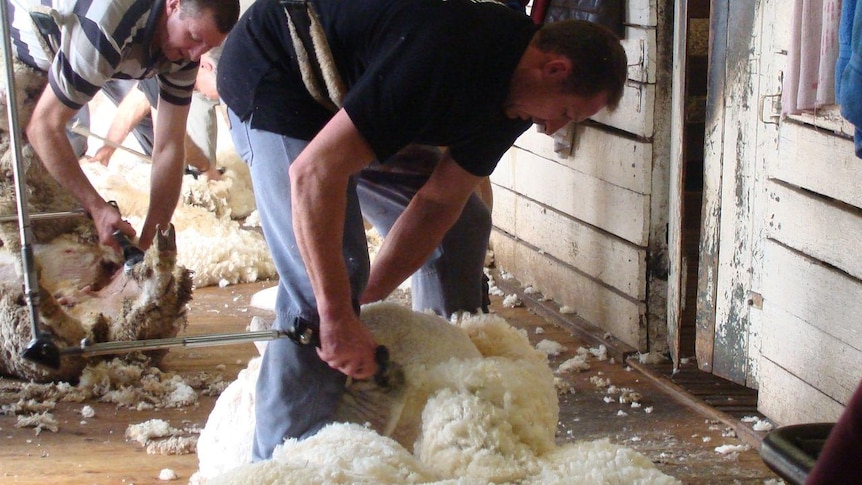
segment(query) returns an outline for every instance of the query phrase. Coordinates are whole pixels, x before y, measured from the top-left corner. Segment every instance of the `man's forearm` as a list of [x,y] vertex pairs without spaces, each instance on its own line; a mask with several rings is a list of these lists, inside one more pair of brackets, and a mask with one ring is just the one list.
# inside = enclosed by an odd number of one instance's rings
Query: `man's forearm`
[[481,178],[468,173],[453,160],[446,150],[428,180],[416,194],[386,236],[372,268],[367,287],[361,299],[361,303],[367,303],[384,299],[402,282],[423,265],[439,245],[449,230],[459,218],[465,205]]
[[290,166],[291,196],[294,230],[301,254],[308,272],[322,321],[332,318],[337,319],[353,311],[349,276],[343,257],[343,235],[347,206],[347,190],[350,178],[373,159],[374,155],[345,112],[341,109]]
[[157,115],[151,174],[149,208],[139,241],[142,249],[148,248],[153,241],[157,225],[164,230],[170,222],[179,199],[183,177],[185,128],[189,106],[172,104],[161,100]]
[[385,299],[404,281],[424,264],[441,242],[448,231],[457,220],[460,214],[460,208],[452,205],[443,206],[426,203],[420,197],[413,199],[404,213],[400,216],[387,235],[378,253],[371,271],[367,287],[362,297],[362,304]]
[[342,247],[346,200],[344,189],[317,185],[314,180],[305,179],[296,172],[291,171],[291,203],[295,236],[314,292],[322,319],[336,318],[346,312],[352,312],[351,301],[351,292],[347,270],[343,257]]
[[155,152],[154,153],[151,171],[150,201],[146,219],[139,239],[142,250],[147,248],[152,244],[157,225],[164,231],[169,225],[178,202],[182,184],[183,163],[184,155],[181,150],[169,149]]
[[132,89],[118,106],[107,134],[106,139],[116,144],[121,144],[136,126],[148,115],[152,113],[152,107],[144,94],[139,89]]
[[80,203],[84,210],[91,213],[106,203],[92,185],[82,170],[64,129],[53,126],[38,118],[34,118],[28,126],[27,132],[28,140],[51,176]]

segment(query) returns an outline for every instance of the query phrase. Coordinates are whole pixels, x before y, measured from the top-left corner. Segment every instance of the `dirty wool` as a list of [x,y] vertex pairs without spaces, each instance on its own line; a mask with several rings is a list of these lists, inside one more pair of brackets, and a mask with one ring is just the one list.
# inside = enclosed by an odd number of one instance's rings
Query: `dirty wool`
[[[58,403],[81,403],[80,415],[84,421],[97,417],[93,407],[86,403],[99,402],[112,404],[119,408],[141,411],[197,406],[201,395],[216,396],[229,385],[220,372],[204,372],[188,376],[160,370],[150,365],[149,359],[134,358],[114,359],[92,363],[84,368],[77,383],[73,385],[67,382],[39,383],[8,380],[0,380],[0,414],[16,416],[18,428],[33,428],[36,435],[44,431],[57,432],[62,428],[53,414]],[[148,454],[171,455],[195,453],[200,428],[187,422],[176,428],[164,420],[153,419],[140,423],[129,424],[125,437],[145,449]]]
[[545,354],[532,347],[524,332],[511,327],[503,318],[492,314],[465,316],[448,321],[433,315],[416,312],[395,303],[386,302],[363,306],[362,317],[380,343],[388,346],[392,360],[403,368],[404,384],[398,399],[386,399],[386,389],[375,390],[362,383],[349,383],[335,422],[304,441],[288,440],[275,450],[272,461],[249,463],[254,423],[254,385],[260,361],[256,358],[221,395],[200,436],[198,443],[199,470],[191,480],[196,484],[273,484],[277,483],[338,484],[516,483],[521,484],[587,483],[596,484],[675,484],[679,481],[660,472],[646,457],[631,449],[601,439],[558,446],[554,441],[559,409],[553,374]]

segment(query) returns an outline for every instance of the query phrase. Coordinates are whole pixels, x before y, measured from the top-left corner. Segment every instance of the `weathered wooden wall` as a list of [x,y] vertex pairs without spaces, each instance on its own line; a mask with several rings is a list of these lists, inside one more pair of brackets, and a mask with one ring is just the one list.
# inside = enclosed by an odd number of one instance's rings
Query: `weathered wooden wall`
[[855,157],[851,139],[789,119],[780,126],[779,156],[768,167],[766,238],[763,267],[763,302],[759,406],[764,414],[783,424],[836,420],[862,378],[862,227],[862,160]]
[[[500,163],[491,178],[494,188],[494,232],[491,238],[497,264],[561,304],[573,308],[581,318],[604,329],[631,346],[644,351],[657,347],[666,348],[665,296],[666,280],[667,169],[666,111],[669,83],[660,81],[669,74],[669,60],[663,68],[658,61],[666,55],[657,24],[665,9],[653,0],[630,0],[626,7],[626,27],[624,43],[629,63],[629,82],[619,107],[612,113],[603,111],[583,126],[567,126],[553,139],[532,129],[523,135]],[[658,268],[658,278],[650,282],[651,266]]]
[[721,0],[713,3],[713,18],[722,20],[712,46],[713,66],[710,76],[710,113],[707,125],[706,179],[698,325],[703,334],[713,333],[712,349],[698,349],[700,366],[759,390],[759,411],[780,424],[836,420],[862,376],[862,319],[859,312],[862,293],[862,265],[859,256],[862,239],[862,161],[856,158],[848,134],[852,130],[827,106],[819,114],[779,118],[777,101],[791,40],[792,3],[779,0]]

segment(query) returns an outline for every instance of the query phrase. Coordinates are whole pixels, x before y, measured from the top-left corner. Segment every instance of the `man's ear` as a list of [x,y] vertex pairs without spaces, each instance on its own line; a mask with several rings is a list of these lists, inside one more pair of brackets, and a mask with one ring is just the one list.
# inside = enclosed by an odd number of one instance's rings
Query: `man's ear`
[[568,78],[572,68],[572,64],[570,60],[564,56],[556,56],[552,59],[547,61],[543,66],[542,72],[545,77],[554,81],[562,81]]
[[167,0],[165,4],[167,13],[169,14],[179,9],[180,5],[180,0]]

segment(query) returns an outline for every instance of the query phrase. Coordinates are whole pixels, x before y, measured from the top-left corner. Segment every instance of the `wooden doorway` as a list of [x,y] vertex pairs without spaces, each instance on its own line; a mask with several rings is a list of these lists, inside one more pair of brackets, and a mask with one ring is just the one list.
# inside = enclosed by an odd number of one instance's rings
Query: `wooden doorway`
[[669,246],[674,252],[671,263],[671,278],[669,284],[669,307],[668,316],[671,353],[676,367],[681,359],[694,357],[697,335],[696,328],[698,278],[701,219],[704,179],[704,149],[709,48],[710,0],[678,0],[675,5],[674,90],[674,102],[672,128],[672,159]]
[[681,248],[683,252],[685,275],[684,295],[680,329],[680,354],[685,357],[693,357],[695,353],[697,290],[704,176],[704,148],[709,42],[710,0],[688,0],[686,15],[687,19],[685,84],[683,137],[682,210],[682,241]]

